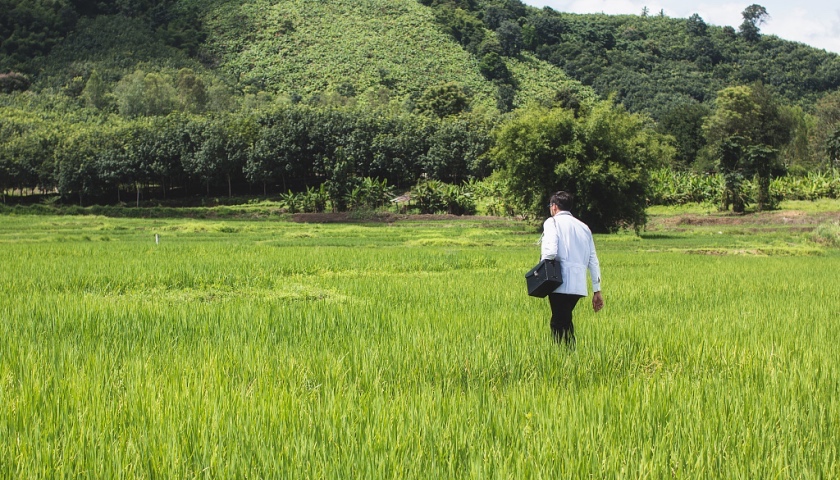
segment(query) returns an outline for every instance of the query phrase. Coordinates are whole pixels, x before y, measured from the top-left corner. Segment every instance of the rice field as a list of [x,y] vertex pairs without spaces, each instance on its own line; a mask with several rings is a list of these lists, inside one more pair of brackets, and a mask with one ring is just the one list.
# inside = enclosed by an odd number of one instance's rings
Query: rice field
[[710,229],[597,236],[606,308],[596,315],[585,300],[576,309],[577,350],[563,350],[551,342],[547,301],[526,296],[523,275],[538,259],[537,234],[519,223],[482,220],[335,225],[301,224],[278,221],[129,219],[0,215],[0,478],[839,478],[840,462],[840,254],[792,230],[750,232]]

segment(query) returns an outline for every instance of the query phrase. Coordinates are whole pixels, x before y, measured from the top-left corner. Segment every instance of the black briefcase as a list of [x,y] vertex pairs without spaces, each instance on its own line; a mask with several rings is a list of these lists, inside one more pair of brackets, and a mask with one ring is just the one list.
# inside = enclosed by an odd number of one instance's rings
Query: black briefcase
[[528,291],[528,295],[543,298],[553,291],[562,284],[560,265],[560,260],[542,260],[525,275]]

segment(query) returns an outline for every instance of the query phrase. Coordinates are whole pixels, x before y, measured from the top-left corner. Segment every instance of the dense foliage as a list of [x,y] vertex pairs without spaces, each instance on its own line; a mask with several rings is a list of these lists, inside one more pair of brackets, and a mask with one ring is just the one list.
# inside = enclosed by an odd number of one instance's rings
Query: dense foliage
[[111,114],[99,124],[30,123],[24,111],[8,109],[9,116],[0,123],[7,139],[0,153],[0,169],[5,188],[57,190],[67,199],[85,201],[120,201],[120,191],[133,190],[139,195],[153,186],[163,198],[173,190],[210,193],[221,186],[226,194],[247,193],[256,185],[262,193],[325,187],[336,208],[344,209],[343,199],[371,177],[406,190],[423,176],[459,185],[469,178],[483,177],[490,173],[482,154],[490,147],[491,124],[462,117],[440,119],[402,113],[315,107],[291,104],[248,114],[220,114],[202,116],[176,111],[166,116],[143,116],[127,120]]
[[788,143],[793,128],[783,114],[777,100],[760,83],[749,87],[745,86],[722,89],[717,95],[715,112],[707,118],[703,126],[711,148],[716,150],[718,161],[718,169],[725,177],[725,193],[722,207],[727,210],[731,203],[735,212],[743,212],[744,205],[740,193],[740,185],[744,178],[756,175],[759,185],[758,206],[760,210],[774,205],[769,196],[769,185],[773,168],[777,165],[776,158],[780,147]]
[[[530,52],[542,60],[563,69],[568,75],[593,88],[602,96],[612,95],[631,112],[644,112],[660,123],[659,130],[676,138],[680,163],[704,168],[706,160],[697,158],[706,141],[702,128],[704,118],[709,115],[718,91],[731,86],[761,84],[784,105],[800,106],[808,110],[827,93],[840,88],[840,56],[800,44],[761,34],[759,26],[769,13],[762,5],[750,5],[743,10],[744,22],[737,32],[732,28],[707,25],[697,13],[686,19],[672,19],[662,15],[650,15],[646,9],[639,15],[583,15],[560,13],[547,7],[540,10],[524,6],[519,0],[490,0],[483,2],[435,2],[420,0],[440,11],[454,10],[458,15],[437,15],[447,31],[497,72],[523,52]],[[827,164],[826,157],[839,150],[840,140],[828,142],[833,129],[819,131],[808,147],[803,139],[814,135],[807,131],[809,120],[803,110],[788,109],[785,114],[800,127],[798,148],[786,149],[786,164],[806,168]],[[478,19],[495,34],[470,35]]]
[[[360,200],[365,182],[384,182],[398,193],[438,183],[459,188],[467,181],[481,179],[514,160],[500,158],[507,147],[497,142],[530,112],[562,116],[570,124],[547,142],[594,168],[577,170],[563,157],[529,161],[570,169],[544,177],[541,194],[524,193],[533,171],[521,170],[522,178],[501,175],[488,209],[505,213],[519,210],[543,214],[536,197],[561,187],[578,190],[583,209],[600,230],[641,223],[647,179],[625,161],[641,152],[640,164],[668,162],[675,169],[727,174],[731,191],[721,203],[743,206],[735,187],[759,174],[762,207],[773,207],[768,182],[787,171],[799,173],[835,167],[840,153],[839,63],[836,55],[761,34],[759,26],[768,12],[758,4],[747,7],[740,30],[709,26],[699,17],[575,15],[528,7],[516,0],[340,0],[317,2],[155,0],[86,2],[0,0],[5,14],[0,25],[0,189],[58,191],[65,202],[104,203],[195,194],[325,195],[331,208],[363,208],[376,202]],[[748,92],[763,109],[755,117],[773,120],[753,123],[728,101],[731,92]],[[471,211],[470,205],[434,200],[435,210]],[[598,95],[613,99],[610,108],[598,103]],[[633,191],[628,197],[612,197],[613,191]],[[747,132],[772,131],[761,139]]]
[[648,192],[648,176],[651,168],[668,163],[673,155],[673,149],[663,142],[661,136],[650,129],[644,117],[628,113],[621,107],[608,100],[582,109],[576,114],[573,110],[556,108],[551,110],[532,109],[500,128],[491,155],[509,183],[509,187],[521,210],[539,218],[545,215],[547,200],[552,192],[559,190],[573,191],[576,197],[575,214],[585,221],[594,231],[610,231],[625,226],[639,227],[645,223],[645,210]]
[[[680,205],[690,203],[704,203],[712,205],[719,205],[723,202],[726,191],[726,182],[724,174],[701,174],[677,171],[668,168],[653,171],[651,175],[649,203],[655,205]],[[803,176],[787,175],[774,178],[769,185],[769,195],[775,203],[784,200],[805,200],[812,201],[824,198],[840,198],[840,172],[836,171],[830,172],[811,172]],[[759,183],[755,177],[749,177],[742,181],[740,193],[745,206],[757,203],[759,196]]]
[[535,52],[538,57],[562,68],[571,76],[594,88],[603,95],[613,93],[631,111],[646,111],[657,119],[673,108],[685,103],[706,102],[714,98],[717,91],[729,85],[760,81],[776,90],[789,102],[813,103],[822,93],[840,87],[840,59],[838,55],[759,33],[757,24],[769,13],[759,5],[748,6],[744,12],[745,22],[757,30],[744,29],[739,34],[730,28],[708,25],[696,14],[687,19],[674,19],[661,15],[633,15],[571,14],[557,12],[547,7],[540,10],[523,6],[519,0],[490,0],[473,6],[466,2],[459,3],[458,8],[471,9],[475,18],[481,18],[487,28],[495,31],[500,40],[511,36],[509,25],[513,21],[520,29],[516,39],[507,41],[520,47],[506,52],[515,54],[521,49]]
[[[152,40],[180,49],[191,55],[196,55],[201,44],[205,39],[197,9],[186,2],[175,0],[152,0],[132,1],[108,0],[95,2],[80,0],[0,0],[0,10],[3,14],[0,18],[0,71],[17,70],[35,74],[43,64],[45,58],[69,36],[73,36],[86,29],[86,21],[115,16],[126,19],[134,19],[144,26]],[[112,41],[107,32],[99,31],[96,36],[97,40]]]

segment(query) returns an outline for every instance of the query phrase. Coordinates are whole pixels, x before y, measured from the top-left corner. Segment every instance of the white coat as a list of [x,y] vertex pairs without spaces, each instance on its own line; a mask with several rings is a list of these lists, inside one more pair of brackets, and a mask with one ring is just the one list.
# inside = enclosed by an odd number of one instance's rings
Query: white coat
[[574,217],[567,211],[560,211],[557,215],[545,221],[541,246],[541,259],[560,259],[562,284],[552,293],[559,293],[586,296],[588,292],[586,280],[586,269],[589,268],[593,292],[597,292],[601,290],[600,268],[591,231],[587,225]]

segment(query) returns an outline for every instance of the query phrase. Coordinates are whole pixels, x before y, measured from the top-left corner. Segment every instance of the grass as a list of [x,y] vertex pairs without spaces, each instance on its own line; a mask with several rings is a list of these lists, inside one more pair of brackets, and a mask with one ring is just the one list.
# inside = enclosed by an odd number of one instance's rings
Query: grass
[[835,212],[840,211],[840,199],[832,199],[825,198],[812,201],[793,201],[795,200],[781,202],[780,209],[785,210],[793,210],[814,213]]
[[296,224],[273,220],[167,219],[2,215],[0,221],[0,404],[0,475],[5,478],[82,477],[245,477],[412,478],[463,477],[832,478],[840,475],[840,405],[835,394],[840,377],[838,281],[839,253],[796,229],[718,234],[703,229],[663,228],[651,233],[597,236],[607,308],[596,316],[583,300],[576,311],[577,351],[562,351],[550,342],[547,302],[525,296],[523,274],[537,261],[536,235],[517,223],[482,220],[339,225]]

